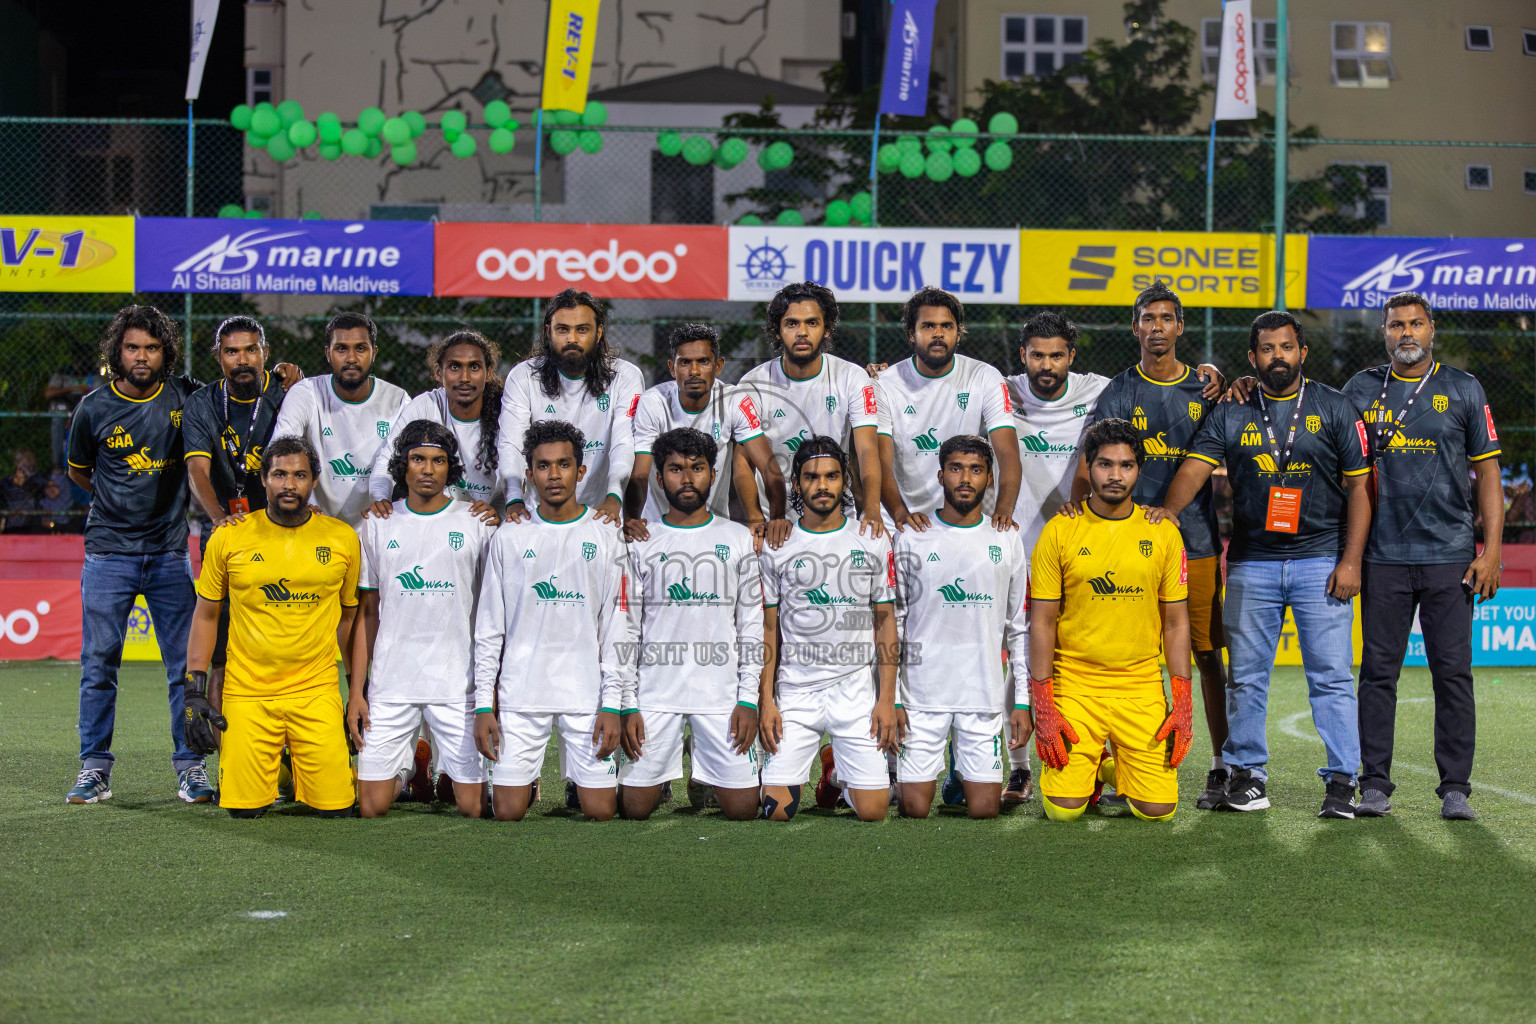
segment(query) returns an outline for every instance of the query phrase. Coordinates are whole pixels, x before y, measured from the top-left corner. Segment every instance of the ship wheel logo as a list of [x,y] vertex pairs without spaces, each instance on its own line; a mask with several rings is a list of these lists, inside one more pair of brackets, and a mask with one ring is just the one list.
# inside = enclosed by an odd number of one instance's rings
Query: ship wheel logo
[[776,247],[770,244],[770,240],[766,236],[762,246],[748,248],[745,260],[738,266],[745,271],[747,280],[751,282],[764,281],[784,281],[791,266],[785,254],[788,247]]

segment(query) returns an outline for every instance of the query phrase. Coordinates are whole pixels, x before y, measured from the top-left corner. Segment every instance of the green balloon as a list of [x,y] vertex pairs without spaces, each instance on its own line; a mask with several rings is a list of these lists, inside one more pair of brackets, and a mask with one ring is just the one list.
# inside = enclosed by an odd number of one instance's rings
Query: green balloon
[[408,124],[410,131],[410,137],[414,139],[422,135],[426,130],[427,124],[424,116],[419,111],[408,111],[399,116]]
[[444,138],[450,145],[463,135],[461,131],[450,129],[444,129],[443,134]]
[[788,142],[780,140],[770,145],[767,149],[772,165],[772,169],[785,169],[792,164],[794,157],[794,149]]
[[304,119],[304,111],[302,105],[296,101],[290,99],[283,101],[277,105],[276,110],[280,118],[282,127],[288,127],[300,120]]
[[367,147],[364,154],[368,159],[376,158],[382,153],[383,147],[382,141],[377,137],[370,137],[367,142]]
[[973,148],[963,148],[956,151],[953,155],[953,168],[955,173],[963,177],[969,178],[978,173],[982,166],[982,156]]
[[467,129],[467,117],[462,110],[450,109],[442,113],[440,120],[440,126],[444,132],[451,131],[462,133]]
[[[564,126],[569,126],[576,125],[581,123],[581,113],[569,110],[554,110],[549,113],[553,116],[554,121],[557,125]],[[546,115],[546,121],[550,119],[550,115]]]
[[926,144],[929,152],[948,152],[952,146],[952,142],[947,138],[948,129],[941,125],[934,125],[929,128]]
[[304,148],[314,144],[318,136],[316,126],[307,120],[299,120],[288,128],[288,138],[296,148]]
[[993,115],[988,123],[988,132],[992,134],[1015,134],[1018,130],[1018,122],[1016,117],[1011,113],[1004,111]]
[[741,226],[760,226],[763,222],[759,216],[752,214],[747,214],[740,218],[736,223]]
[[371,107],[363,110],[358,117],[358,127],[366,136],[377,137],[382,130],[386,121],[386,117],[382,110],[376,107]]
[[953,176],[954,170],[953,160],[947,152],[939,151],[929,154],[925,166],[925,171],[928,178],[936,183],[946,181]]
[[240,205],[236,204],[226,204],[218,210],[217,216],[221,218],[240,218],[244,216],[244,211]]
[[568,155],[578,147],[579,140],[576,132],[563,129],[557,129],[549,134],[549,145],[554,152],[561,155]]
[[393,146],[408,142],[411,137],[409,124],[402,118],[394,117],[386,120],[380,133],[385,141]]
[[258,209],[251,209],[243,212],[242,216],[245,219],[264,219],[264,215],[262,211]]
[[585,108],[580,115],[580,124],[592,127],[600,126],[606,123],[608,113],[605,106],[601,101],[589,100]]
[[977,123],[973,120],[968,118],[960,118],[950,126],[949,133],[954,146],[958,149],[974,147],[977,140],[973,137],[979,130]]
[[589,154],[594,154],[600,152],[603,146],[603,141],[601,133],[594,130],[584,130],[577,133],[578,144],[582,151]]
[[286,134],[279,133],[270,139],[267,146],[267,154],[277,162],[282,163],[292,159],[295,154],[295,148]]
[[849,203],[842,200],[833,200],[826,205],[824,223],[829,226],[843,226],[849,223],[852,216],[852,211]]
[[483,115],[487,124],[494,128],[502,127],[511,116],[511,112],[507,103],[502,100],[494,100],[485,105]]
[[494,153],[505,154],[512,151],[515,140],[514,133],[503,126],[492,131],[488,140],[488,146]]
[[910,149],[902,154],[899,169],[901,174],[906,178],[913,179],[920,177],[924,174],[926,167],[926,162],[922,152]]
[[896,144],[887,143],[878,147],[876,155],[876,163],[878,171],[888,174],[897,171],[900,165],[903,152]]
[[342,150],[339,143],[323,143],[319,144],[318,151],[320,156],[327,161],[336,161],[342,154]]
[[923,147],[923,142],[922,137],[910,134],[901,136],[897,139],[896,144],[903,152],[910,151],[920,151]]
[[451,151],[455,157],[462,159],[472,157],[476,151],[476,142],[473,136],[466,133],[458,136],[451,144]]
[[852,213],[852,223],[861,226],[868,226],[871,218],[868,216],[861,216],[856,213]]
[[849,204],[852,216],[856,219],[867,223],[871,219],[872,211],[872,198],[869,192],[860,191],[850,197]]
[[996,141],[989,145],[985,151],[984,158],[986,166],[997,173],[1005,170],[1012,165],[1013,157],[1011,149],[1006,142]]
[[657,150],[666,156],[677,156],[682,150],[683,142],[681,134],[675,131],[664,131],[657,134]]
[[306,220],[319,220],[323,219],[322,215],[317,211],[310,210],[304,213],[301,219]]
[[414,143],[407,141],[400,144],[391,146],[390,155],[393,162],[400,166],[407,166],[415,162],[417,158],[417,150]]
[[794,209],[787,209],[778,214],[776,219],[776,223],[782,226],[803,226],[804,220],[799,211]]
[[353,128],[345,132],[342,136],[339,144],[342,151],[350,155],[363,155],[368,147],[368,137],[358,128]]
[[750,150],[746,142],[738,138],[727,138],[721,142],[717,156],[717,160],[721,161],[725,169],[730,169],[744,162],[750,154]]
[[258,135],[268,137],[276,135],[283,128],[283,122],[275,109],[258,109],[253,112],[251,120],[250,131]]
[[710,162],[713,157],[714,147],[708,138],[696,135],[690,137],[683,143],[682,154],[685,160],[692,165],[701,166]]
[[270,140],[270,136],[261,135],[252,130],[245,133],[245,140],[248,145],[256,149],[262,149],[266,147]]
[[333,144],[339,144],[343,131],[339,118],[333,112],[324,112],[317,118],[316,123],[318,138],[322,143]]
[[242,132],[250,129],[253,112],[252,108],[245,104],[238,104],[232,109],[229,119],[231,125]]

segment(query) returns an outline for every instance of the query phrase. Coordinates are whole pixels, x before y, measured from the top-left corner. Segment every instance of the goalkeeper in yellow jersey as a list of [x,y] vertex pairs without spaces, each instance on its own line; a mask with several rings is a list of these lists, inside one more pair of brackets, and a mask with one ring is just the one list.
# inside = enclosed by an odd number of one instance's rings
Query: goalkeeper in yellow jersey
[[[1187,606],[1187,566],[1182,539],[1174,521],[1150,523],[1132,498],[1143,455],[1139,432],[1126,420],[1106,419],[1091,426],[1083,442],[1092,494],[1077,517],[1057,516],[1046,525],[1033,552],[1030,594],[1030,675],[1037,750],[1045,767],[1039,785],[1047,818],[1070,821],[1083,814],[1107,761],[1105,743],[1113,748],[1113,782],[1137,818],[1165,821],[1173,816],[1178,800],[1177,769],[1192,741],[1191,648]],[[1159,658],[1164,651],[1172,678],[1172,710],[1166,702]]]

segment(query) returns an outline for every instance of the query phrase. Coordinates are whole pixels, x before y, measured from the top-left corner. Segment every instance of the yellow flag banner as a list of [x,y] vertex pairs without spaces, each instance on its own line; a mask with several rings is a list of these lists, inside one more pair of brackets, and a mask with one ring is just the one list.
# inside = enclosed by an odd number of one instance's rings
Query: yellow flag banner
[[541,106],[547,110],[567,110],[579,113],[585,109],[595,46],[599,0],[552,0],[546,44]]
[[[1026,230],[1022,231],[1020,302],[1029,305],[1108,305],[1130,307],[1138,293],[1159,281],[1175,291],[1185,306],[1243,307],[1274,306],[1273,236],[1233,233],[1114,231]],[[1303,234],[1286,236],[1286,298],[1288,308],[1304,307],[1308,240]]]
[[125,293],[135,291],[135,223],[133,217],[80,217],[4,215],[0,217],[0,292],[70,292]]

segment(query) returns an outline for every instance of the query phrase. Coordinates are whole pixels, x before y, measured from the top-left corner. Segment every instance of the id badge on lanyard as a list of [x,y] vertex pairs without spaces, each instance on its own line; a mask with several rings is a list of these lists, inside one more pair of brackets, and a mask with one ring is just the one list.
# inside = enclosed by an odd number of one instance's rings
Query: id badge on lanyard
[[1273,532],[1293,534],[1299,533],[1303,488],[1283,486],[1283,482],[1290,462],[1305,397],[1306,382],[1303,378],[1291,414],[1288,435],[1283,448],[1278,444],[1263,393],[1259,392],[1259,400],[1270,448],[1270,456],[1274,461],[1282,484],[1270,486],[1265,516],[1265,530]]
[[1280,486],[1270,486],[1266,515],[1266,530],[1294,534],[1298,533],[1303,489]]

